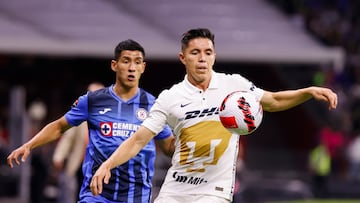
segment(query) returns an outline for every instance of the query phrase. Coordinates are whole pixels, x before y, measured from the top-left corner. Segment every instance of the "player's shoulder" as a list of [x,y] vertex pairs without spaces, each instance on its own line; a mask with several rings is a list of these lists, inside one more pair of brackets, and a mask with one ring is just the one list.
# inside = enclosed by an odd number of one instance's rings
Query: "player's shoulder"
[[233,73],[219,72],[214,72],[214,76],[221,80],[238,79],[243,77],[241,75],[237,73]]
[[140,97],[146,97],[150,100],[155,100],[156,98],[153,94],[142,88],[139,88],[140,93]]
[[92,95],[92,96],[104,94],[109,94],[110,90],[109,92],[109,87],[105,87],[94,91],[90,91],[89,90],[88,95]]
[[177,95],[179,95],[185,91],[184,81],[177,83],[172,86],[169,88],[163,90],[159,95],[159,97],[169,97],[167,96],[173,97]]
[[113,96],[111,94],[109,86],[95,91],[89,91],[86,95],[88,99],[89,102],[94,102],[96,103],[106,101],[113,100]]

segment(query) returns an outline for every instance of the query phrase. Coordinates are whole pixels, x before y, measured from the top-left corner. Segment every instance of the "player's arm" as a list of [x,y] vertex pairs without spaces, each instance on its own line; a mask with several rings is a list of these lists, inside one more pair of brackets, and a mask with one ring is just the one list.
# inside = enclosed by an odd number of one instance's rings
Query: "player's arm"
[[170,157],[172,157],[173,154],[175,150],[175,139],[173,135],[172,135],[165,139],[157,140],[156,143],[157,145],[164,154]]
[[11,152],[7,158],[7,162],[10,167],[13,168],[13,161],[18,165],[20,164],[19,159],[20,156],[22,160],[20,161],[25,162],[29,155],[32,149],[58,139],[63,133],[65,131],[71,127],[66,120],[64,116],[48,124],[31,139],[30,140]]
[[96,195],[102,193],[103,183],[108,184],[111,175],[110,170],[117,166],[122,164],[126,162],[137,154],[155,135],[155,133],[151,131],[147,128],[142,125],[132,136],[122,143],[106,161],[102,163],[92,178],[90,185],[90,188],[93,194]]
[[295,90],[288,90],[284,91],[274,92],[265,91],[265,92],[261,100],[261,103],[265,111],[273,112],[286,110],[296,106],[303,103],[312,98],[320,101],[329,102],[329,109],[335,109],[337,105],[337,96],[330,88],[317,87],[311,86],[313,87],[309,87]]

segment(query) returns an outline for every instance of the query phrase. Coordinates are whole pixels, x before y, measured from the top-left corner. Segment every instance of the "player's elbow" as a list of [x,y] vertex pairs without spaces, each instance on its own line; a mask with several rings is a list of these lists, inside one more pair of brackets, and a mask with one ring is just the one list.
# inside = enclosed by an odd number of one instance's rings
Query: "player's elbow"
[[157,143],[157,145],[164,154],[169,157],[172,157],[173,153],[174,155],[175,147],[175,139],[173,135],[171,135],[171,136],[163,140],[157,140],[156,145]]

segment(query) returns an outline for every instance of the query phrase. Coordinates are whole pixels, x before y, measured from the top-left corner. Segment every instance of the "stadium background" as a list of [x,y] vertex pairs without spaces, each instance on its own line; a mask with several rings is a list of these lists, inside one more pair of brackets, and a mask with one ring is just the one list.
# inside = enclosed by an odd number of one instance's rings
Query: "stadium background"
[[[164,19],[156,16],[154,11],[143,14],[144,8],[137,7],[128,0],[118,4],[114,1],[105,1],[113,6],[127,11],[120,14],[126,16],[136,16],[138,11],[143,19],[153,15],[152,20],[142,22],[158,29],[163,28],[167,31],[161,36],[155,36],[157,33],[137,31],[131,23],[123,23],[124,19],[119,19],[120,30],[101,30],[103,25],[88,28],[85,32],[96,32],[100,37],[93,40],[92,36],[77,34],[82,30],[76,30],[74,40],[88,37],[89,41],[74,42],[73,46],[67,41],[70,36],[67,32],[75,27],[58,26],[59,38],[64,38],[68,47],[59,47],[59,40],[46,46],[46,42],[25,32],[16,41],[17,30],[12,28],[0,31],[0,99],[1,127],[8,131],[8,138],[0,145],[2,150],[1,190],[1,197],[19,202],[24,201],[26,186],[19,186],[23,180],[21,176],[26,168],[10,171],[5,167],[5,158],[8,151],[16,146],[23,139],[13,130],[11,106],[13,102],[11,93],[20,87],[25,90],[24,108],[26,112],[35,101],[42,101],[46,106],[47,112],[46,117],[34,125],[37,128],[63,114],[80,94],[84,93],[88,83],[97,80],[109,86],[115,78],[109,66],[114,44],[126,37],[137,39],[144,43],[147,53],[147,69],[140,84],[143,88],[156,95],[162,90],[183,79],[185,70],[177,58],[180,36],[186,26],[209,26],[215,32],[218,57],[215,70],[239,73],[251,80],[258,86],[270,90],[277,90],[303,87],[315,84],[325,85],[335,89],[340,95],[340,109],[330,113],[322,103],[311,101],[288,111],[274,114],[266,113],[261,127],[252,135],[245,138],[245,160],[246,168],[242,180],[243,202],[258,202],[315,198],[310,190],[310,179],[307,163],[310,150],[315,146],[318,140],[318,134],[324,125],[331,125],[340,129],[346,140],[351,141],[358,131],[355,110],[351,108],[356,102],[356,89],[358,62],[358,21],[356,1],[308,1],[302,0],[289,2],[280,0],[254,1],[228,1],[229,6],[236,6],[240,10],[242,6],[252,10],[243,13],[258,13],[257,18],[248,18],[228,8],[225,3],[221,4],[216,1],[207,2],[207,10],[201,10],[202,15],[191,16],[192,9],[200,9],[201,1],[193,7],[182,6],[180,10],[185,16],[171,16],[171,18],[185,18],[184,21],[178,21],[174,29],[170,29]],[[33,25],[40,35],[52,34],[51,26],[56,27],[57,21],[48,27],[40,27],[36,20],[23,20],[25,14],[14,15],[13,11],[39,7],[41,3],[53,9],[60,5],[63,11],[70,8],[72,1],[65,1],[65,6],[55,2],[45,3],[40,0],[33,0],[25,3],[29,8],[11,3],[0,2],[0,9],[4,11],[0,22],[29,23],[25,27]],[[346,144],[340,153],[342,166],[331,174],[329,198],[358,198],[360,193],[357,186],[346,179],[348,165],[345,154]],[[49,163],[47,182],[48,190],[44,191],[48,202],[53,202],[56,189],[56,182],[51,171],[49,156],[43,158]],[[154,180],[154,192],[158,190],[169,160],[160,155],[156,176]],[[219,28],[212,24],[220,23],[208,16],[221,16],[225,13],[233,14],[231,24]],[[267,8],[283,17],[281,23],[269,20],[256,24],[268,12]],[[248,32],[240,33],[240,41],[228,40],[227,30],[237,26],[237,30],[248,29]],[[176,41],[167,45],[149,43],[144,37],[151,39],[154,35],[155,41],[163,37],[168,41],[173,37]],[[303,33],[284,38],[287,30],[276,30],[278,24],[283,23],[293,27],[290,33]],[[163,5],[162,10],[180,6],[159,0],[151,4],[149,8],[160,7],[155,4]],[[263,37],[254,31],[265,24],[268,29],[258,29],[271,37]],[[311,46],[301,46],[301,42],[306,43],[315,40]],[[247,19],[244,27],[236,20]],[[102,37],[104,33],[103,39],[109,46],[100,46]],[[227,50],[227,46],[233,48],[239,42],[239,49]],[[54,145],[50,145],[44,151],[49,154]],[[348,26],[345,33],[344,27],[335,23],[342,23]],[[78,48],[87,42],[92,46]],[[297,40],[304,38],[303,34],[307,37],[305,42]],[[247,55],[247,51],[256,53],[251,56]],[[212,12],[221,8],[222,12]],[[29,37],[34,42],[26,42]],[[99,4],[96,0],[89,3]],[[313,49],[322,53],[313,53]],[[130,29],[129,33],[121,31]],[[274,35],[280,35],[275,40]]]

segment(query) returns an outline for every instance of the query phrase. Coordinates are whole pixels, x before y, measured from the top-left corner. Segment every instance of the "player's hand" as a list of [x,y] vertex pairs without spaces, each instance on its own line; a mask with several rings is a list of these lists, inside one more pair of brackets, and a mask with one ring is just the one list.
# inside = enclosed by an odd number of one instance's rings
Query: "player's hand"
[[90,189],[93,195],[96,195],[94,196],[101,194],[103,189],[103,183],[108,184],[111,176],[110,169],[107,165],[105,161],[98,169],[93,176],[90,185]]
[[7,163],[12,169],[13,167],[13,161],[18,165],[20,165],[19,157],[21,156],[21,162],[25,162],[28,157],[30,153],[30,147],[25,144],[23,145],[10,153],[10,154],[7,158]]
[[332,91],[332,90],[328,88],[318,87],[312,87],[311,90],[311,92],[314,98],[317,100],[325,101],[329,103],[329,110],[334,109],[336,108],[338,103],[338,99],[337,94]]

